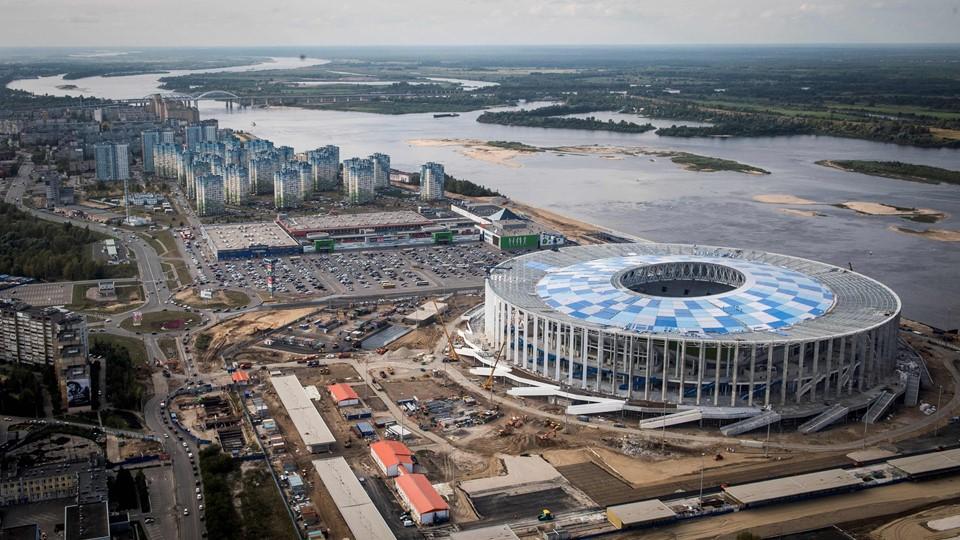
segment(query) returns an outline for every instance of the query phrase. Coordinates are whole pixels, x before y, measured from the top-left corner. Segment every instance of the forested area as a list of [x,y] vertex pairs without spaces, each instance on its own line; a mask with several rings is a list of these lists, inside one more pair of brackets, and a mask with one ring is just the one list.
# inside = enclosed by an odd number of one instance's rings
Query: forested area
[[135,269],[129,264],[111,265],[93,259],[91,244],[106,238],[86,228],[75,226],[69,223],[58,223],[37,219],[10,204],[0,202],[0,273],[36,278],[42,280],[74,280],[125,277],[135,274]]

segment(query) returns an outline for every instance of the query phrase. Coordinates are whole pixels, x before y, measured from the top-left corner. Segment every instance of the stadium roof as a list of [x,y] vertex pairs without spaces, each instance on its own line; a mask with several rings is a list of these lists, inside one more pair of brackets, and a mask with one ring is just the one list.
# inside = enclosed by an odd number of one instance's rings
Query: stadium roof
[[[733,339],[756,342],[797,341],[835,337],[881,325],[900,312],[900,300],[890,289],[866,276],[824,263],[766,252],[679,244],[634,243],[570,247],[552,251],[539,251],[506,261],[490,274],[489,283],[494,293],[516,307],[563,322],[615,332],[636,333],[704,339]],[[721,267],[740,276],[740,281],[728,291],[710,295],[682,297],[655,296],[630,290],[619,280],[628,272],[657,265],[687,262]]]

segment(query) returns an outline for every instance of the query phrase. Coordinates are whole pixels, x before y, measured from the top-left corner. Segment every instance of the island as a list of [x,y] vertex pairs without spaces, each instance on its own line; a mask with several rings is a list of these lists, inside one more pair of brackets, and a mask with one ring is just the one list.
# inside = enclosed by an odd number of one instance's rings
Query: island
[[818,165],[875,176],[918,182],[936,184],[945,183],[949,184],[960,185],[960,171],[956,171],[937,167],[893,161],[845,160],[822,160],[816,162]]
[[704,156],[684,152],[681,152],[670,155],[671,161],[682,166],[687,170],[703,172],[731,171],[749,174],[765,175],[771,173],[767,170],[738,162],[714,157]]

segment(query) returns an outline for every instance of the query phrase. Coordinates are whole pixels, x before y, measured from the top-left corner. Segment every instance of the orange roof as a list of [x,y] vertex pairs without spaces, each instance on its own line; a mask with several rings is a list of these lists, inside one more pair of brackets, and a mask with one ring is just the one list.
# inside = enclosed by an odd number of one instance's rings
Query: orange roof
[[235,371],[231,377],[233,382],[237,383],[242,382],[249,382],[250,376],[246,371]]
[[358,396],[351,386],[343,383],[328,385],[328,390],[336,402],[348,400],[354,400],[358,399]]
[[374,443],[369,446],[371,450],[386,467],[391,467],[395,465],[413,465],[412,452],[406,445],[397,441],[383,440]]
[[430,483],[425,475],[413,473],[413,474],[401,472],[401,474],[396,480],[397,488],[405,493],[407,498],[418,514],[422,515],[434,511],[449,510],[449,506],[437,492]]

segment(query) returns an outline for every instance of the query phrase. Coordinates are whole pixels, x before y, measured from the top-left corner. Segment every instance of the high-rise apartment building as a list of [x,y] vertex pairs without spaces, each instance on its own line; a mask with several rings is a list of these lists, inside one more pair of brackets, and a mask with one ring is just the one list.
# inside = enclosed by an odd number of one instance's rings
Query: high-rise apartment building
[[224,185],[225,199],[227,204],[236,205],[244,204],[249,198],[251,189],[248,170],[240,164],[231,164],[226,166],[225,170]]
[[314,191],[313,167],[309,163],[302,161],[296,161],[294,162],[290,162],[287,166],[293,169],[297,172],[299,180],[299,196],[301,200],[308,200]]
[[382,153],[374,153],[368,157],[373,162],[374,172],[374,188],[379,189],[389,187],[389,180],[391,167],[390,156]]
[[[0,300],[0,361],[24,364],[53,366],[60,389],[60,399],[64,408],[71,411],[90,410],[93,400],[91,377],[98,376],[100,383],[105,375],[105,369],[92,374],[88,356],[87,326],[83,316],[62,309],[34,307],[17,300]],[[103,384],[98,384],[99,389],[103,389]]]
[[432,162],[428,162],[421,166],[420,181],[420,200],[429,201],[444,199],[444,190],[445,172],[442,164]]
[[349,201],[353,203],[361,203],[368,202],[374,199],[375,195],[374,172],[374,163],[371,159],[352,158],[344,161],[344,184],[345,184]]
[[273,192],[274,184],[274,177],[279,168],[279,163],[275,153],[269,152],[258,156],[251,159],[249,167],[250,187],[253,194],[269,194]]
[[301,202],[301,193],[300,189],[301,183],[299,169],[294,167],[285,167],[275,173],[274,187],[273,188],[276,209],[286,209],[299,207]]
[[317,149],[307,153],[307,160],[313,168],[314,182],[314,191],[328,191],[337,189],[339,182],[340,156],[339,147],[332,145],[328,145]]
[[174,179],[178,177],[178,168],[177,164],[179,155],[181,152],[179,146],[173,143],[162,142],[153,147],[153,158],[154,172],[159,178]]
[[154,157],[155,151],[155,147],[160,144],[161,135],[159,131],[155,130],[141,132],[141,145],[143,169],[144,173],[155,173],[155,161]]
[[184,138],[185,148],[192,151],[196,145],[204,141],[204,134],[202,125],[188,125],[184,130]]
[[98,180],[111,181],[125,180],[129,178],[128,145],[122,143],[102,142],[95,145],[96,176]]
[[196,180],[196,207],[198,216],[205,216],[218,215],[223,213],[225,201],[224,178],[221,174],[206,173],[198,176]]

